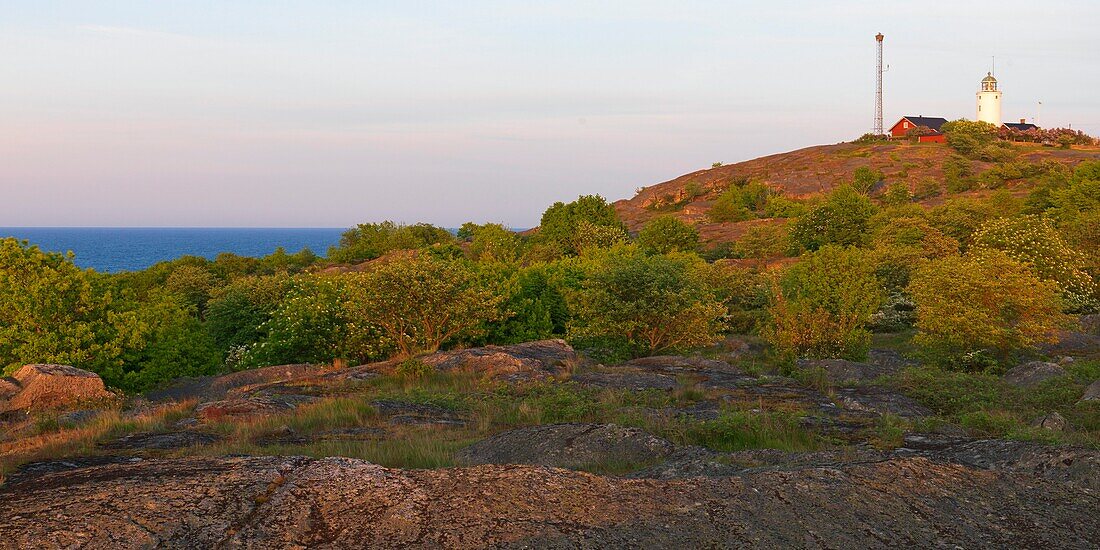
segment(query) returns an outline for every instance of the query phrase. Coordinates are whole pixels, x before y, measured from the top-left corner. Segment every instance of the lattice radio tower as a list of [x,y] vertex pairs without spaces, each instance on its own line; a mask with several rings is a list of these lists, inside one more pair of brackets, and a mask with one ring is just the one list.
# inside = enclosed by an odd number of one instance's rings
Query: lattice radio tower
[[876,82],[875,105],[874,125],[873,134],[877,136],[884,134],[883,121],[883,75],[884,71],[883,64],[883,43],[884,35],[879,32],[875,37],[876,41],[877,57]]

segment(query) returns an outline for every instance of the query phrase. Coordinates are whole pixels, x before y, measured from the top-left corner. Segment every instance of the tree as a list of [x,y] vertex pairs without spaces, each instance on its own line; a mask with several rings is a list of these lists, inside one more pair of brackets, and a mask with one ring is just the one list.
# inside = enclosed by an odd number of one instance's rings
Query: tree
[[149,329],[140,323],[136,315],[116,305],[103,277],[89,270],[81,270],[72,263],[72,256],[44,252],[24,241],[7,238],[0,240],[0,370],[10,371],[26,363],[63,363],[102,374],[108,384],[117,385],[122,379],[123,356],[126,351],[144,345]]
[[941,258],[921,266],[914,275],[909,290],[917,305],[917,333],[913,342],[925,347],[930,358],[945,366],[974,365],[976,356],[987,352],[1005,360],[1012,352],[1031,348],[1039,343],[1053,341],[1055,330],[1066,323],[1069,318],[1061,312],[1062,306],[1055,283],[1042,281],[1025,265],[996,249],[967,255]]
[[402,225],[389,221],[378,223],[361,224],[343,233],[339,246],[329,248],[328,257],[331,261],[350,263],[376,258],[392,250],[417,249],[437,244],[451,243],[455,239],[447,230],[424,223],[412,225]]
[[763,210],[769,198],[776,193],[764,183],[745,180],[736,181],[716,199],[707,215],[711,221],[717,223],[742,221],[754,218]]
[[178,297],[182,304],[191,308],[201,317],[205,309],[211,293],[219,285],[215,276],[206,266],[196,266],[184,265],[173,270],[165,282],[164,287],[170,293]]
[[649,221],[638,234],[637,241],[642,248],[648,251],[661,254],[677,251],[688,252],[696,250],[699,244],[699,233],[694,227],[669,214],[655,218]]
[[602,225],[579,219],[573,235],[572,248],[577,254],[582,254],[586,251],[605,249],[627,241],[628,235],[623,227],[612,225]]
[[111,384],[128,391],[144,391],[181,377],[206,376],[216,374],[223,365],[222,354],[213,338],[200,321],[193,317],[188,308],[181,307],[175,296],[165,294],[153,299],[148,298],[135,305],[134,310],[141,325],[147,327],[143,345],[130,347],[123,355],[122,373],[120,377],[110,376]]
[[773,292],[773,299],[769,311],[770,320],[764,331],[764,336],[782,356],[864,359],[870,343],[870,333],[865,327],[884,299],[881,284],[874,274],[874,265],[867,252],[853,247],[839,247],[830,245],[808,254],[783,274]]
[[953,155],[943,162],[944,182],[946,190],[951,193],[959,193],[970,190],[974,187],[975,183],[973,177],[973,169],[969,160],[963,157],[957,155]]
[[959,244],[957,240],[942,233],[922,217],[898,217],[890,220],[879,228],[875,235],[874,258],[877,266],[875,271],[887,288],[893,291],[903,290],[908,284],[911,272],[925,261],[959,254]]
[[977,155],[981,149],[991,144],[998,139],[998,130],[994,125],[980,121],[970,121],[963,119],[943,123],[941,130],[945,135],[948,145],[964,155],[970,157]]
[[305,275],[296,277],[290,281],[285,295],[267,319],[256,329],[262,336],[260,340],[246,347],[236,367],[251,367],[295,363],[317,363],[331,361],[337,358],[348,358],[363,360],[379,356],[383,347],[378,338],[367,339],[367,350],[353,349],[353,335],[356,343],[364,341],[356,329],[357,325],[345,306],[347,295],[345,288],[346,276],[332,276]]
[[523,246],[523,240],[518,234],[505,228],[500,224],[489,224],[479,225],[471,223],[465,223],[459,231],[459,237],[470,241],[469,254],[471,258],[478,261],[493,262],[514,262],[520,257]]
[[581,276],[573,262],[553,262],[519,268],[514,266],[481,265],[482,279],[489,279],[489,283],[503,299],[501,308],[508,314],[488,324],[483,342],[501,344],[512,344],[551,338],[561,338],[565,336],[570,314],[565,297],[567,281],[579,280]]
[[883,203],[887,205],[900,205],[908,203],[914,198],[908,187],[904,182],[896,182],[888,186],[882,197]]
[[972,236],[986,221],[1004,214],[997,212],[989,202],[966,198],[957,198],[949,200],[943,204],[932,209],[929,214],[931,225],[946,235],[955,238],[964,250],[968,247]]
[[565,254],[575,255],[581,251],[577,244],[584,246],[607,241],[616,242],[608,237],[612,235],[625,235],[625,229],[612,205],[608,204],[604,198],[598,195],[582,196],[570,203],[557,202],[544,212],[541,219],[537,239],[542,243],[550,244]]
[[725,309],[715,296],[704,275],[706,264],[696,256],[686,254],[646,255],[634,247],[622,246],[602,253],[586,264],[587,276],[580,289],[570,294],[569,302],[574,315],[568,330],[570,338],[585,341],[619,342],[631,352],[651,354],[664,350],[684,348],[714,343],[722,328],[721,318]]
[[874,204],[865,196],[849,185],[844,185],[835,189],[824,203],[814,208],[795,222],[790,234],[791,240],[807,250],[812,251],[829,244],[844,246],[866,246],[870,240],[869,221],[876,211]]
[[878,183],[883,181],[885,177],[882,172],[867,166],[861,166],[854,171],[851,184],[854,189],[860,193],[865,194],[869,194]]
[[205,326],[223,353],[235,348],[243,348],[264,338],[265,334],[262,330],[282,301],[286,298],[292,287],[292,280],[286,273],[273,275],[241,277],[214,292],[206,308]]
[[1019,216],[1008,218],[1001,218],[988,221],[975,233],[972,246],[973,251],[999,250],[1015,260],[1032,268],[1041,280],[1054,282],[1060,290],[1067,308],[1071,311],[1090,311],[1098,307],[1097,287],[1091,276],[1084,270],[1086,263],[1084,255],[1071,248],[1048,220],[1037,216]]
[[767,260],[783,256],[789,248],[789,241],[786,226],[768,223],[750,226],[737,240],[735,244],[735,249],[741,257],[757,260],[757,266],[762,267]]
[[356,326],[370,327],[378,332],[397,349],[399,357],[405,358],[437,350],[445,343],[454,339],[475,337],[484,331],[485,325],[504,316],[500,306],[502,298],[480,283],[471,267],[465,261],[436,259],[429,256],[393,260],[365,272],[347,274],[346,297],[344,303],[351,318],[356,320]]

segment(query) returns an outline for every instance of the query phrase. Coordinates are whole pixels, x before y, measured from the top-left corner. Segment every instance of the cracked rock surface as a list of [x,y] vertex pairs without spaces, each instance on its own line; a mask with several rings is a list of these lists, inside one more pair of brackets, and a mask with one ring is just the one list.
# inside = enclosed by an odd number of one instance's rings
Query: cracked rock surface
[[1083,527],[1095,524],[1100,498],[1094,491],[1011,467],[994,471],[920,457],[747,473],[736,477],[663,480],[614,478],[537,466],[482,466],[436,470],[394,470],[353,459],[286,457],[226,457],[153,460],[95,466],[17,478],[0,487],[0,545],[13,548],[64,547],[105,548],[169,547],[290,548],[319,547],[420,548],[536,547],[543,548],[674,547],[943,547],[1026,547],[1095,548],[1100,542],[1100,531]]

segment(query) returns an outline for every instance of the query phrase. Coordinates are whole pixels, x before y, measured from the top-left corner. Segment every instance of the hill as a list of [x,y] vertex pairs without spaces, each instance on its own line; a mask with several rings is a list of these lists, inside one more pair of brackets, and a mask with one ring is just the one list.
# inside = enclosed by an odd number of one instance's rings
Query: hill
[[[635,232],[655,217],[669,213],[698,227],[704,240],[712,243],[734,240],[750,225],[765,223],[783,223],[778,220],[759,219],[737,222],[714,223],[707,217],[715,200],[734,183],[758,180],[789,198],[804,199],[821,195],[850,180],[857,169],[866,167],[883,172],[885,184],[904,182],[912,192],[924,180],[944,181],[944,165],[957,153],[945,144],[913,144],[902,142],[865,144],[849,143],[815,146],[689,173],[668,181],[640,189],[633,198],[617,201],[614,205],[620,217],[631,232]],[[1051,161],[1071,166],[1085,160],[1100,158],[1100,148],[1057,149],[1030,144],[1015,144],[1013,161],[1035,164]],[[970,165],[975,175],[981,175],[1000,163],[972,160]],[[1009,180],[1004,187],[1023,193],[1032,186],[1028,180]],[[924,201],[930,204],[944,199],[940,197]]]

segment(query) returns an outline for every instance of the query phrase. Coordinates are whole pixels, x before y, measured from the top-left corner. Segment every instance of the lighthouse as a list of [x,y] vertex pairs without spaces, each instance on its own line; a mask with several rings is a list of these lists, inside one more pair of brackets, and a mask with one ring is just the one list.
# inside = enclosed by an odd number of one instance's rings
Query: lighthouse
[[1001,122],[1001,100],[1002,92],[998,90],[998,84],[996,78],[990,73],[986,74],[988,75],[981,80],[980,89],[977,93],[977,120],[989,123],[1000,128]]

